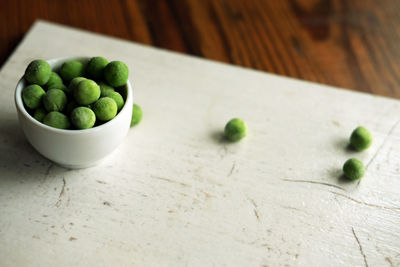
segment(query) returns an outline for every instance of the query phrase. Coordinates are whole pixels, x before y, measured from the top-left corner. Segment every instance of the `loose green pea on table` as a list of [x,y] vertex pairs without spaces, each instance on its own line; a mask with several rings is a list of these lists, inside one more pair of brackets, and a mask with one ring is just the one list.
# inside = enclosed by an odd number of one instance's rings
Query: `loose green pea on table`
[[234,118],[227,123],[224,129],[224,132],[225,136],[229,141],[236,142],[240,140],[246,136],[247,132],[247,126],[243,120],[239,118]]
[[138,125],[142,119],[143,115],[143,112],[140,106],[136,104],[133,104],[133,107],[131,121],[131,127]]
[[[349,141],[350,144],[355,150],[360,151],[366,150],[372,143],[372,136],[368,129],[362,126],[358,126],[351,134]],[[345,162],[342,169],[345,176],[351,180],[357,180],[363,177],[365,173],[366,169],[362,161],[355,158],[351,158]]]
[[371,145],[372,141],[372,136],[370,132],[364,127],[362,126],[358,126],[352,133],[350,137],[350,143],[352,146],[354,148],[359,151],[365,150],[366,149]]
[[96,121],[105,122],[112,120],[125,105],[124,94],[119,91],[121,86],[127,85],[129,70],[125,63],[118,61],[107,62],[109,61],[102,57],[93,57],[85,64],[79,61],[73,60],[67,61],[63,63],[58,73],[52,70],[50,65],[44,60],[35,60],[30,63],[25,71],[24,77],[28,84],[22,91],[22,98],[27,110],[36,120],[49,126],[61,129],[87,129],[97,126]]
[[344,175],[348,178],[352,180],[357,180],[363,177],[365,170],[364,164],[359,160],[355,158],[351,158],[344,163],[343,168]]

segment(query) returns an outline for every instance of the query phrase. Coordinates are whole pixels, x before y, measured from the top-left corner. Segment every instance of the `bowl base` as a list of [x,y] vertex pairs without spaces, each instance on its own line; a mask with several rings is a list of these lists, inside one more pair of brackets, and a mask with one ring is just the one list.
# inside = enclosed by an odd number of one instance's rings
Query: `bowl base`
[[68,169],[83,169],[93,167],[101,163],[104,159],[98,161],[85,164],[65,164],[52,161],[61,167]]

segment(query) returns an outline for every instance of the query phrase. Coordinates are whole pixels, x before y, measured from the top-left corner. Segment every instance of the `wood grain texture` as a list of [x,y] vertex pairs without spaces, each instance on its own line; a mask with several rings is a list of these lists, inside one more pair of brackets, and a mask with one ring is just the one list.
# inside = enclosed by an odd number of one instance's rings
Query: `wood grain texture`
[[85,0],[81,1],[69,0],[7,0],[0,2],[0,64],[4,61],[35,20],[40,18],[100,33],[220,61],[297,78],[393,97],[400,97],[400,55],[398,47],[400,46],[400,3],[395,0],[373,0],[357,1],[335,0],[284,0],[280,1],[258,0],[160,0]]
[[[290,266],[400,266],[400,184],[398,163],[400,158],[400,101],[338,89],[221,64],[44,23],[37,23],[0,72],[0,212],[0,266]],[[43,158],[28,144],[19,126],[13,101],[14,87],[29,62],[36,57],[52,58],[59,56],[61,48],[66,55],[103,55],[109,59],[125,61],[132,71],[130,79],[134,87],[134,100],[144,109],[144,118],[140,125],[131,130],[121,146],[101,164],[94,168],[79,170],[64,169]],[[234,116],[243,117],[249,127],[249,135],[239,143],[231,144],[221,141],[221,132],[226,122]],[[359,153],[347,149],[349,133],[359,124],[364,125],[373,133],[374,141],[369,150]],[[365,162],[368,170],[360,183],[350,182],[342,177],[341,166],[349,157],[357,157]],[[48,36],[54,37],[47,42],[41,42]]]

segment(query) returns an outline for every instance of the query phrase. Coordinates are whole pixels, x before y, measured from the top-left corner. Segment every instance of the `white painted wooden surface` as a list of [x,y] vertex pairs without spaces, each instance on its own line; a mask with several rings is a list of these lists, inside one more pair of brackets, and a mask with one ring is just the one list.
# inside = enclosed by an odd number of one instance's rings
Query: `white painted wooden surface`
[[[51,24],[39,22],[32,29],[2,69],[0,75],[0,266],[400,266],[400,125],[400,101],[358,93],[276,76],[172,53]],[[123,60],[130,66],[135,100],[144,109],[144,121],[130,132],[122,146],[99,167],[82,170],[67,170],[54,165],[42,157],[28,145],[18,124],[13,101],[14,86],[29,62],[37,58],[49,58],[69,55],[104,56],[112,60]],[[220,142],[220,132],[231,117],[243,117],[249,127],[249,136],[237,145]],[[367,152],[355,153],[346,149],[349,133],[359,124],[367,126],[374,135],[374,143]],[[368,170],[360,184],[346,182],[340,175],[343,162],[354,155],[368,164]]]

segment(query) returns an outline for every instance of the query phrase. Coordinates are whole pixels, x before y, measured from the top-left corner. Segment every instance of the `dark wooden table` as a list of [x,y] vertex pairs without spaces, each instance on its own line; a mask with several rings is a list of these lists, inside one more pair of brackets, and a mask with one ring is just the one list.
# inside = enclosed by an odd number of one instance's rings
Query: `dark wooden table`
[[400,98],[400,1],[396,0],[203,0],[81,0],[1,0],[0,5],[0,65],[4,62],[35,20],[43,19],[117,37],[215,60],[231,63],[251,68],[336,86]]

